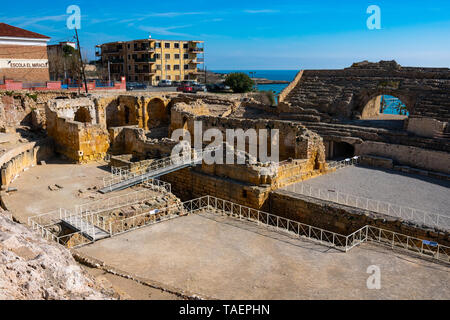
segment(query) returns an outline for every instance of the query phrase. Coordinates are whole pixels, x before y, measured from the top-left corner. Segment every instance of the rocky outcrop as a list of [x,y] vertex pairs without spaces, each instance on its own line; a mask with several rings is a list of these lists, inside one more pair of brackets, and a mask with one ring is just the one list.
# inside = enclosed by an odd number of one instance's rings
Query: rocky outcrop
[[115,293],[102,287],[86,275],[75,261],[69,251],[61,246],[44,240],[24,226],[11,221],[5,214],[0,213],[0,300],[25,300],[52,299],[63,300],[68,299],[72,300],[91,299],[112,299]]

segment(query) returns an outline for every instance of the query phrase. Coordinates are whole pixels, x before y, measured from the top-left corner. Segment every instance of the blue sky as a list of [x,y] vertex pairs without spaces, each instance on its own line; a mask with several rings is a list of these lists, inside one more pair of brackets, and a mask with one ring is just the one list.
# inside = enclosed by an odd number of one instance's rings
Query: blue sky
[[[450,0],[411,0],[407,1],[399,0],[353,0],[290,1],[246,0],[208,1],[200,0],[132,1],[81,1],[41,0],[37,1],[3,1],[0,11],[0,21],[50,36],[53,42],[72,40],[74,32],[66,28],[66,10],[69,5],[77,5],[81,8],[82,18],[80,34],[81,45],[87,56],[94,59],[94,45],[106,42],[147,38],[150,33],[153,38],[172,39],[193,39],[206,40],[206,66],[211,70],[232,69],[313,69],[346,67],[356,61],[367,60],[372,61],[396,59],[402,65],[414,66],[449,67],[450,61]],[[369,30],[365,24],[370,15],[365,12],[369,5],[378,5],[381,10],[381,30]]]

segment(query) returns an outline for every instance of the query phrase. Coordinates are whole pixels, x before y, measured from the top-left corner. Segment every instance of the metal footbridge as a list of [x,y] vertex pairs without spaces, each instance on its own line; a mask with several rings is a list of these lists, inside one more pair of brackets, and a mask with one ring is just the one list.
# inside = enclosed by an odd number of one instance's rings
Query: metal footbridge
[[70,228],[81,232],[83,236],[92,241],[100,240],[109,237],[110,233],[94,225],[94,224],[83,218],[83,216],[78,216],[74,216],[64,217],[61,221]]
[[202,163],[204,153],[213,151],[217,148],[204,149],[206,150],[195,151],[191,153],[176,157],[170,157],[158,160],[157,160],[147,167],[136,170],[132,170],[125,168],[111,168],[111,176],[104,179],[104,188],[98,191],[103,194],[126,189],[149,180],[157,178],[190,166],[195,166]]

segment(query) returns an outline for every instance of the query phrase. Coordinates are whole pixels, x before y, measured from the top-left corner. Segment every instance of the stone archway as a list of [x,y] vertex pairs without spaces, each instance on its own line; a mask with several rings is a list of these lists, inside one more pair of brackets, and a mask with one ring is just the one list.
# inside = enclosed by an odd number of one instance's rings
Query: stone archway
[[92,123],[92,117],[88,108],[84,107],[80,107],[75,113],[74,117],[74,121],[78,122],[87,123]]
[[169,123],[169,118],[168,109],[165,103],[162,99],[158,98],[154,98],[150,100],[147,106],[147,115],[148,113],[147,128],[149,129],[158,127],[163,126],[167,126]]
[[353,114],[358,118],[362,120],[374,118],[380,115],[380,105],[382,96],[390,96],[394,97],[398,99],[405,105],[408,112],[410,114],[414,113],[415,97],[412,95],[399,90],[383,88],[383,89],[374,90],[369,92],[362,92],[355,106]]

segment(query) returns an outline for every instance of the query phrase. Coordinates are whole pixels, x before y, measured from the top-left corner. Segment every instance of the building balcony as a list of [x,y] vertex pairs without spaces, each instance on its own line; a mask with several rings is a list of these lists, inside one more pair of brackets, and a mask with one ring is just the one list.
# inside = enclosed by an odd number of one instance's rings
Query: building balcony
[[195,58],[197,59],[192,59],[190,62],[190,63],[195,64],[203,64],[204,62],[204,58]]
[[156,62],[156,58],[154,57],[152,58],[145,58],[135,59],[134,62],[137,63],[154,63]]
[[154,70],[135,70],[134,73],[137,74],[154,74],[157,72]]
[[121,53],[119,52],[123,50],[120,50],[116,48],[117,49],[107,49],[102,51],[101,54],[116,54]]
[[145,47],[136,47],[138,48],[134,48],[133,51],[136,52],[155,52],[155,48]]
[[196,47],[197,48],[189,48],[189,52],[194,53],[202,53],[204,52],[204,48],[200,48]]
[[122,58],[117,58],[119,59],[114,59],[110,60],[110,63],[113,64],[122,64],[124,63],[124,59]]

